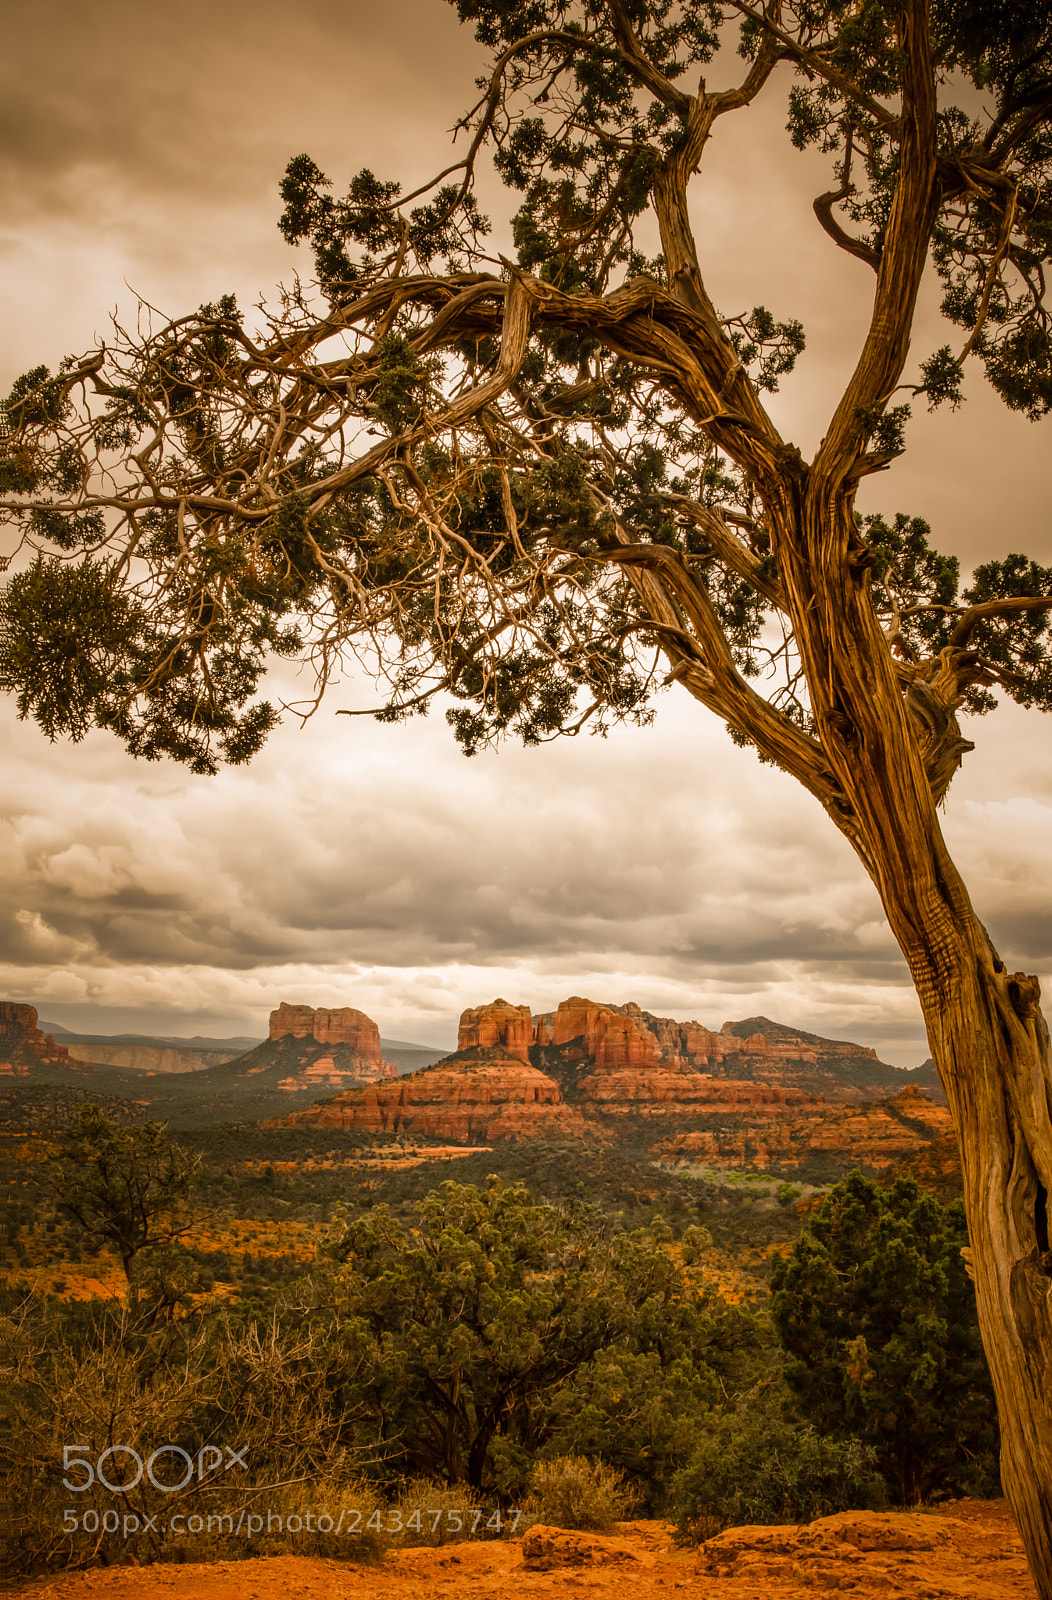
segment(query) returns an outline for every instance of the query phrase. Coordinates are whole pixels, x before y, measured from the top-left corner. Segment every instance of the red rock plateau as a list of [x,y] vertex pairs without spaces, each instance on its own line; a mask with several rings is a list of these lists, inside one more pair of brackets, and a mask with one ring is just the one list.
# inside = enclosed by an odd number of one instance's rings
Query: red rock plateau
[[52,1035],[45,1035],[38,1026],[38,1012],[31,1006],[3,1000],[0,1004],[0,1076],[27,1076],[36,1066],[63,1066],[75,1069],[82,1063],[70,1060],[68,1048],[56,1044]]
[[[800,1035],[758,1018],[765,1032],[751,1031],[748,1024],[727,1024],[718,1036],[696,1024],[653,1018],[636,1006],[613,1007],[574,997],[532,1026],[528,1008],[501,999],[463,1012],[456,1054],[395,1082],[357,1087],[279,1120],[374,1132],[401,1132],[467,1144],[536,1138],[593,1138],[609,1143],[643,1139],[659,1159],[679,1165],[792,1169],[811,1157],[849,1158],[877,1171],[913,1156],[949,1131],[949,1114],[910,1082],[895,1094],[904,1076],[862,1047]],[[841,1095],[812,1094],[790,1082],[794,1066],[804,1078],[816,1067]],[[727,1075],[732,1064],[749,1068],[759,1058],[770,1064],[775,1082]],[[855,1076],[862,1068],[862,1085],[832,1073],[839,1061]],[[703,1054],[706,1063],[718,1061],[722,1072],[704,1071],[694,1064]],[[859,1098],[868,1085],[871,1098]]]
[[846,1591],[863,1600],[1038,1600],[1015,1525],[1004,1502],[958,1501],[927,1512],[846,1512],[803,1525],[731,1528],[697,1550],[676,1548],[669,1524],[652,1521],[622,1522],[612,1534],[583,1533],[536,1525],[517,1538],[463,1539],[436,1548],[395,1548],[378,1566],[358,1565],[348,1539],[332,1540],[333,1557],[281,1555],[205,1563],[189,1560],[185,1563],[112,1567],[25,1580],[12,1586],[11,1594],[66,1600],[285,1600],[431,1600],[451,1594],[462,1600],[564,1600],[568,1594],[586,1593],[593,1600],[656,1600],[676,1592],[687,1600],[813,1600],[814,1595]]
[[345,1044],[364,1060],[378,1067],[383,1064],[379,1028],[373,1020],[363,1013],[350,1007],[326,1010],[283,1002],[269,1016],[269,1038],[273,1041],[287,1037],[309,1039],[319,1044]]

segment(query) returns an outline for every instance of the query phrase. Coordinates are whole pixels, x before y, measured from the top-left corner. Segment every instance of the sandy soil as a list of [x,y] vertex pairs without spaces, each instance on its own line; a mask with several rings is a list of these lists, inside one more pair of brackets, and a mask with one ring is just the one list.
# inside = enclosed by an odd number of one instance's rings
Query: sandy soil
[[520,1539],[393,1552],[380,1566],[288,1556],[201,1565],[123,1566],[2,1585],[2,1595],[46,1600],[505,1600],[549,1600],[576,1594],[602,1600],[653,1600],[672,1591],[709,1600],[802,1600],[821,1593],[844,1592],[868,1600],[1036,1600],[1012,1516],[1004,1502],[963,1501],[922,1513],[843,1513],[805,1526],[730,1529],[696,1553],[675,1550],[666,1523],[623,1523],[616,1535],[602,1536],[535,1527]]

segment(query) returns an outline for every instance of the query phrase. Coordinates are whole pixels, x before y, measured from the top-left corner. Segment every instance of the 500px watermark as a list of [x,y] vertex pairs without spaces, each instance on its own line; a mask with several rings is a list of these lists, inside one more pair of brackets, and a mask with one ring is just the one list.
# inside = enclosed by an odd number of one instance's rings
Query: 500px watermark
[[342,1509],[337,1517],[327,1512],[285,1513],[241,1510],[236,1522],[230,1513],[178,1514],[165,1518],[143,1514],[65,1508],[61,1525],[65,1533],[120,1533],[125,1540],[137,1533],[216,1534],[250,1539],[262,1533],[279,1534],[320,1533],[324,1535],[353,1537],[370,1532],[429,1534],[514,1534],[523,1513],[519,1508],[487,1512],[476,1507],[432,1508],[419,1507],[407,1515],[399,1508],[376,1508],[368,1516],[359,1508]]
[[[154,1448],[145,1461],[138,1451],[127,1445],[116,1444],[108,1446],[92,1461],[89,1446],[68,1444],[63,1447],[63,1470],[68,1472],[80,1469],[84,1475],[80,1481],[61,1480],[70,1492],[82,1493],[97,1483],[114,1494],[125,1494],[137,1487],[145,1476],[154,1488],[164,1493],[174,1493],[186,1488],[195,1480],[199,1483],[221,1470],[225,1472],[236,1466],[247,1472],[247,1445],[239,1450],[208,1444],[202,1446],[195,1457],[178,1445],[167,1443]],[[167,1482],[154,1471],[166,1457],[180,1458],[185,1470],[178,1482]],[[134,1477],[129,1476],[134,1466]]]

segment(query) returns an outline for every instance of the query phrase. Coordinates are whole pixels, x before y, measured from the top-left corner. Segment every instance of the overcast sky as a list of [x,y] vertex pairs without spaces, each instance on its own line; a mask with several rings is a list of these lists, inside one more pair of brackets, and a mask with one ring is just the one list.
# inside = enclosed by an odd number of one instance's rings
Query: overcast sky
[[[463,759],[439,716],[396,729],[334,716],[337,706],[371,704],[368,683],[341,686],[306,730],[285,724],[252,766],[202,780],[168,763],[137,764],[107,735],[54,747],[0,704],[0,996],[34,1003],[45,1017],[92,1032],[257,1033],[280,1000],[365,1009],[387,1035],[450,1045],[461,1008],[501,996],[543,1011],[575,992],[712,1025],[755,1013],[876,1046],[886,1059],[912,1066],[928,1052],[908,977],[863,869],[807,794],[730,743],[720,726],[681,691],[663,696],[654,728]],[[340,185],[362,165],[413,184],[447,163],[445,132],[471,97],[479,56],[442,0],[307,0],[293,12],[273,0],[140,4],[122,0],[8,0],[0,78],[0,380],[87,347],[136,293],[173,315],[232,289],[246,305],[310,263],[279,238],[277,185],[288,157],[306,149]],[[787,149],[780,103],[718,130],[694,215],[711,290],[726,312],[762,303],[805,321],[809,349],[774,407],[784,434],[812,451],[853,360],[873,281],[868,269],[831,248],[811,216],[810,199],[828,184],[820,162]],[[951,788],[944,824],[975,901],[1011,967],[1052,974],[1052,723],[1010,708],[966,728],[979,747]],[[1018,549],[1052,561],[1050,428],[1011,417],[977,380],[963,413],[916,420],[905,460],[867,485],[865,508],[921,514],[965,566]],[[917,356],[944,342],[931,289],[922,310]]]

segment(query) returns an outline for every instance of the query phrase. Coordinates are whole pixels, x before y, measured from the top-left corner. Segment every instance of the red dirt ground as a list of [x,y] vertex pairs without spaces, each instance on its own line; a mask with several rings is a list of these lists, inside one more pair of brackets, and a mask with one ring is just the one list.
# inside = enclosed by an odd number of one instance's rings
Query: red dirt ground
[[843,1592],[869,1600],[1037,1600],[1014,1523],[1005,1502],[958,1501],[931,1511],[907,1513],[843,1513],[803,1526],[730,1529],[697,1552],[676,1550],[667,1524],[646,1521],[622,1524],[615,1536],[602,1536],[535,1527],[519,1539],[395,1551],[380,1566],[289,1556],[200,1564],[113,1567],[2,1585],[1,1593],[30,1600],[506,1600],[551,1600],[576,1594],[599,1600],[651,1600],[675,1591],[698,1600],[809,1600],[818,1593]]

